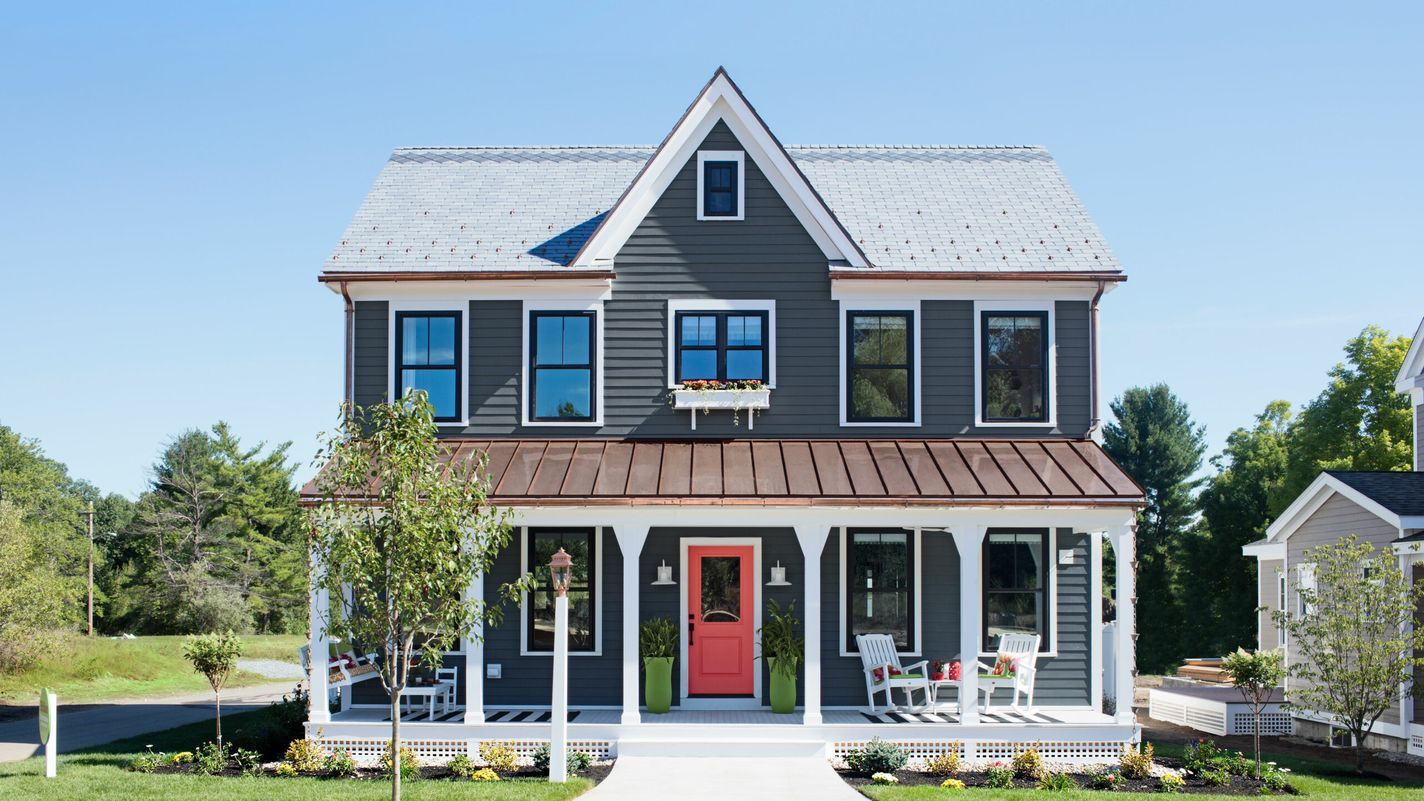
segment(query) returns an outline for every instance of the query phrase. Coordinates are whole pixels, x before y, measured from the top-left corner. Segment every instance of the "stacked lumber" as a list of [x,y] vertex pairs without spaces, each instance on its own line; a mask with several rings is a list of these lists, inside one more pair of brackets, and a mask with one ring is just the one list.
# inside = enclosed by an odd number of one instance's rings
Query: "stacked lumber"
[[1231,684],[1231,679],[1221,668],[1222,660],[1218,658],[1203,658],[1201,659],[1189,659],[1176,670],[1176,676],[1205,683],[1218,684]]

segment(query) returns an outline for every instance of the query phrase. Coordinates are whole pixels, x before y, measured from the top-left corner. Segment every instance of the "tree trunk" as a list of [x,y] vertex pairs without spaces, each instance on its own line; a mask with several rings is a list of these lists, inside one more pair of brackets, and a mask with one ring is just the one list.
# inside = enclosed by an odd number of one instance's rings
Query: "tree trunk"
[[391,697],[391,708],[392,730],[390,745],[391,753],[392,777],[392,801],[400,801],[401,795],[401,771],[402,766],[400,758],[400,690],[392,690]]
[[1260,738],[1261,716],[1260,711],[1256,711],[1253,717],[1253,738],[1256,764],[1255,766],[1256,778],[1259,782],[1262,774],[1261,767],[1261,749]]
[[220,691],[215,691],[215,701],[216,737],[220,750],[222,746],[221,716]]
[[1365,747],[1364,738],[1362,735],[1356,737],[1356,774],[1364,775]]

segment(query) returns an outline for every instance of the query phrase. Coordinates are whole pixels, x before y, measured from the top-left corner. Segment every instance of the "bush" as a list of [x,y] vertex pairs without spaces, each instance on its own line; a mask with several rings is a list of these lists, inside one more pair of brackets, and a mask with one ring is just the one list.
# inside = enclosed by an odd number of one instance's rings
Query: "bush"
[[1222,769],[1207,769],[1198,774],[1206,785],[1216,787],[1224,787],[1230,785],[1233,776],[1227,771]]
[[962,767],[962,763],[958,749],[958,743],[950,745],[950,749],[928,758],[925,762],[925,772],[939,776],[951,776],[958,773]]
[[228,760],[228,748],[226,744],[220,744],[210,741],[199,746],[195,749],[192,760],[193,772],[199,775],[216,775],[221,773],[227,768]]
[[[419,775],[419,763],[418,759],[412,750],[403,746],[399,752],[400,775],[403,780],[416,779]],[[380,765],[383,777],[391,777],[393,769],[393,760],[389,742],[380,760]]]
[[1182,791],[1185,786],[1185,780],[1176,774],[1169,773],[1164,775],[1159,779],[1158,791],[1164,793],[1177,793]]
[[479,754],[481,759],[487,767],[499,773],[513,773],[517,768],[517,757],[513,749],[497,741],[484,741],[479,745]]
[[1038,789],[1043,790],[1064,792],[1078,789],[1078,783],[1067,773],[1046,771],[1040,778],[1038,784]]
[[294,770],[301,773],[316,773],[325,769],[326,757],[321,749],[318,741],[307,738],[301,738],[290,742],[284,754],[284,762],[291,765]]
[[261,755],[255,751],[239,748],[232,748],[232,758],[235,765],[243,775],[256,775],[261,772],[262,760]]
[[1119,771],[1124,778],[1135,780],[1144,780],[1151,776],[1153,753],[1153,745],[1149,742],[1143,745],[1141,751],[1135,750],[1129,746],[1125,746],[1119,761]]
[[1264,788],[1274,792],[1291,792],[1293,789],[1285,775],[1281,772],[1276,770],[1270,770],[1263,773],[1261,781]]
[[953,778],[946,778],[939,786],[944,789],[955,790],[962,790],[966,787],[965,783],[961,780]]
[[[587,771],[592,763],[592,757],[587,753],[570,749],[566,756],[567,771],[573,775]],[[547,774],[549,770],[550,755],[551,751],[548,744],[544,744],[537,749],[532,756],[534,769],[538,772]]]
[[159,765],[169,761],[162,752],[156,753],[148,750],[131,761],[128,766],[128,770],[141,773],[152,773]]
[[904,750],[877,737],[868,742],[864,749],[858,749],[848,754],[845,760],[848,767],[853,772],[865,775],[877,773],[892,773],[904,767],[908,761],[908,756]]
[[355,778],[358,773],[355,761],[346,750],[339,750],[325,758],[325,771],[329,776],[337,778]]
[[193,761],[194,755],[192,751],[182,751],[174,753],[168,760],[168,764],[176,766],[179,765],[188,764]]
[[1100,790],[1114,790],[1122,786],[1124,781],[1121,775],[1115,770],[1111,769],[1094,773],[1089,775],[1088,780],[1088,785],[1091,789]]
[[473,762],[467,754],[459,754],[451,759],[447,764],[447,768],[454,777],[459,778],[466,779],[471,777],[475,771],[475,767]]
[[890,773],[880,772],[872,774],[871,779],[872,783],[878,785],[887,786],[898,785],[899,781],[897,777]]
[[1008,789],[1013,787],[1013,769],[1001,762],[994,762],[986,768],[985,786],[998,789]]
[[470,778],[475,781],[490,782],[496,782],[501,780],[500,776],[494,771],[489,768],[481,768],[472,774]]
[[279,777],[294,777],[299,775],[298,771],[289,762],[281,762],[276,767],[274,771],[275,775]]
[[1043,759],[1037,750],[1030,748],[1015,754],[1010,765],[1016,777],[1030,779],[1040,779],[1045,775],[1046,771]]

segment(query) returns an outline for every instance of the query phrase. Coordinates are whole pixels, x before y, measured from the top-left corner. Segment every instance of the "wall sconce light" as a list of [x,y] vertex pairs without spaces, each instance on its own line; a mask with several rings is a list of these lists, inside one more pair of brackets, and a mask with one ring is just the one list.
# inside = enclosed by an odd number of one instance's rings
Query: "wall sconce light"
[[672,577],[672,566],[668,565],[665,560],[662,560],[662,564],[656,568],[657,572],[657,578],[650,586],[671,586],[676,584]]
[[777,564],[770,568],[771,580],[767,582],[766,586],[792,586],[786,579],[786,567],[782,566],[779,560]]

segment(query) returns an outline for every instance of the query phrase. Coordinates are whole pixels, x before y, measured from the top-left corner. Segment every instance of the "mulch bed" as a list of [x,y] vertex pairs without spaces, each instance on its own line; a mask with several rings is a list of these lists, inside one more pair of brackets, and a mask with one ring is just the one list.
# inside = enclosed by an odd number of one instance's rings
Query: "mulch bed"
[[[419,770],[419,780],[430,780],[470,781],[466,779],[455,779],[445,766],[422,766]],[[612,768],[612,763],[594,765],[585,771],[569,775],[592,780],[596,785],[606,779]],[[547,779],[547,772],[537,771],[530,767],[524,767],[513,773],[501,774],[501,780],[518,779]],[[371,781],[389,781],[390,777],[378,769],[358,769],[356,777],[349,777],[348,780]],[[156,774],[188,774],[194,772],[192,764],[160,765],[152,771]],[[216,775],[230,777],[243,776],[242,772],[230,763],[228,768],[221,773]],[[263,766],[262,775],[275,777],[275,763]],[[310,777],[338,779],[323,773],[302,773],[302,777]]]
[[[1197,778],[1185,777],[1186,784],[1180,792],[1185,793],[1231,795],[1262,795],[1261,784],[1253,778],[1233,777],[1229,786],[1211,786]],[[901,770],[894,774],[899,781],[899,786],[938,786],[947,776],[932,775],[921,771]],[[1125,791],[1146,792],[1157,792],[1160,785],[1157,777],[1144,780],[1122,780],[1113,791],[1103,790],[1104,793]],[[963,781],[967,787],[987,787],[986,780],[987,776],[984,772],[962,771],[952,777]],[[846,783],[857,788],[874,784],[869,776],[844,770],[836,771]],[[1071,776],[1081,789],[1089,790],[1089,774],[1070,772]],[[1028,790],[1037,789],[1037,782],[1033,780],[1014,778],[1014,788]],[[1168,759],[1157,759],[1158,764],[1180,770],[1180,762]],[[1289,793],[1275,793],[1281,795]]]

